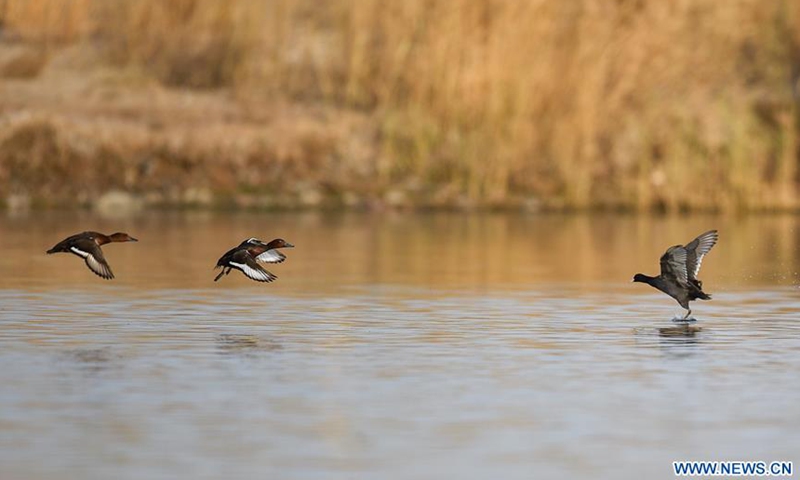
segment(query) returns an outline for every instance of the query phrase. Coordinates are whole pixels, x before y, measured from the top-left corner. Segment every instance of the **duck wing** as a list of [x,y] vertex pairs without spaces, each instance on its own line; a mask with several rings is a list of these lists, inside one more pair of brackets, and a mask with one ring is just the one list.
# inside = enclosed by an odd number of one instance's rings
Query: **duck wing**
[[85,239],[81,239],[74,242],[68,249],[73,253],[83,258],[88,268],[97,275],[105,279],[113,279],[114,276],[106,260],[100,247],[92,240]]
[[238,269],[244,273],[250,279],[261,282],[271,282],[278,278],[273,274],[266,270],[257,263],[256,259],[245,250],[240,250],[234,254],[228,264],[233,267]]
[[86,264],[94,273],[103,278],[109,280],[115,278],[108,264],[103,255],[102,251],[99,247],[95,247],[92,252],[85,259]]
[[696,280],[704,257],[713,247],[718,242],[718,234],[717,230],[711,230],[700,235],[684,247],[687,253],[686,266],[689,279]]
[[671,278],[676,280],[681,285],[688,286],[687,255],[687,249],[679,244],[668,249],[660,259],[661,272],[661,276],[667,279]]
[[46,252],[49,254],[61,252],[69,252],[71,251],[70,247],[77,244],[87,240],[91,241],[94,237],[93,236],[96,232],[87,231],[78,234],[72,235],[66,238],[58,243],[53,247]]
[[281,263],[286,260],[286,256],[278,250],[274,249],[270,249],[254,257],[258,262],[268,263]]
[[215,269],[219,267],[223,266],[232,258],[235,253],[241,249],[239,246],[238,246],[231,249],[226,252],[218,259]]

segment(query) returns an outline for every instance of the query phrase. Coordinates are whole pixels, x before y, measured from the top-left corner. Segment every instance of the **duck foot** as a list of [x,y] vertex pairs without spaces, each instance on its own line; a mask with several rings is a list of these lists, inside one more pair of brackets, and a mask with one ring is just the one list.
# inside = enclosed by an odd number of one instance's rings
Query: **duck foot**
[[672,322],[679,324],[688,324],[697,322],[697,320],[693,317],[684,317],[676,316],[671,319]]

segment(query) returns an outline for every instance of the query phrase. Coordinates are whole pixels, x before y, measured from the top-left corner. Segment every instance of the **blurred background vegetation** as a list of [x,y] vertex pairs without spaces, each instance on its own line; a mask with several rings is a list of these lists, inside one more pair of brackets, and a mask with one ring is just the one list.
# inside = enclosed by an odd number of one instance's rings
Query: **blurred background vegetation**
[[0,200],[9,208],[112,205],[279,208],[334,207],[589,209],[687,211],[795,210],[800,207],[797,93],[800,70],[800,2],[789,0],[442,0],[0,0]]

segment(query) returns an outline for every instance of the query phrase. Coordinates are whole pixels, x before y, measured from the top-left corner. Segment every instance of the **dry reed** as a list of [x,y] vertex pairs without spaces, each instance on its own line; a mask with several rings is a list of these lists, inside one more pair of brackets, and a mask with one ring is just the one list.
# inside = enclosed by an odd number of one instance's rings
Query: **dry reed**
[[378,124],[378,152],[371,182],[384,190],[398,186],[423,185],[444,197],[495,206],[530,198],[554,208],[617,208],[646,210],[785,209],[798,207],[798,115],[792,89],[800,64],[800,3],[783,0],[566,1],[548,0],[357,0],[170,0],[10,0],[2,17],[13,33],[55,48],[67,43],[92,45],[113,65],[136,65],[169,87],[231,88],[239,98],[273,98],[362,112],[372,116]]

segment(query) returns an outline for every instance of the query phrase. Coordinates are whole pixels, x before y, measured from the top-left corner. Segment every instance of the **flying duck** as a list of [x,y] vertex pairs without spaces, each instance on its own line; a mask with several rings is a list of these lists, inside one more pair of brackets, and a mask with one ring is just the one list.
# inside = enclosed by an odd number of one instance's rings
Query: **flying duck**
[[125,233],[119,232],[108,235],[92,231],[86,231],[81,233],[71,236],[63,240],[45,253],[50,254],[62,252],[72,253],[84,259],[85,262],[89,269],[97,275],[108,280],[115,278],[104,256],[100,247],[108,243],[117,242],[134,242],[139,241]]
[[293,248],[293,245],[280,238],[265,243],[255,238],[249,238],[236,247],[226,252],[218,261],[214,269],[222,267],[221,272],[215,277],[214,281],[218,281],[222,276],[230,273],[231,269],[239,270],[252,280],[263,282],[272,282],[278,277],[263,268],[259,263],[280,263],[287,259],[285,255],[276,249],[281,248]]
[[687,320],[691,313],[689,302],[697,299],[710,300],[711,296],[702,291],[702,283],[697,277],[704,257],[718,241],[718,230],[711,230],[700,235],[685,246],[679,245],[670,247],[660,259],[661,272],[659,276],[652,277],[639,273],[634,276],[633,281],[646,283],[674,298],[682,307],[688,311],[682,320]]

